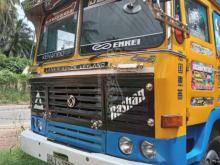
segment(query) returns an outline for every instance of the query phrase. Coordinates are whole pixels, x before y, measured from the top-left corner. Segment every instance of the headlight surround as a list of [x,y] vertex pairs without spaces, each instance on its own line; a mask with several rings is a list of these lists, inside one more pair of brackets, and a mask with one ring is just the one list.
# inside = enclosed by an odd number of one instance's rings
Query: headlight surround
[[156,150],[153,144],[149,142],[145,141],[144,140],[141,144],[141,151],[144,156],[149,159],[154,159],[156,156]]
[[43,130],[43,122],[41,120],[37,120],[37,123],[36,124],[38,129],[41,131]]
[[127,154],[125,155],[129,155],[132,154],[134,146],[132,140],[128,139],[130,138],[125,137],[121,137],[119,140],[119,147],[122,153]]

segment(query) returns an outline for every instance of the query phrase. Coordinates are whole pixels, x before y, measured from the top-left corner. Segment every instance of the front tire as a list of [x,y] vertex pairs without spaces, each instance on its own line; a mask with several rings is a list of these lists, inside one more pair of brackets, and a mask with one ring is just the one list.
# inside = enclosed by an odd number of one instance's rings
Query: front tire
[[202,165],[220,165],[220,136],[215,137],[214,140],[213,138],[209,144],[208,149],[206,153],[205,157],[201,164]]

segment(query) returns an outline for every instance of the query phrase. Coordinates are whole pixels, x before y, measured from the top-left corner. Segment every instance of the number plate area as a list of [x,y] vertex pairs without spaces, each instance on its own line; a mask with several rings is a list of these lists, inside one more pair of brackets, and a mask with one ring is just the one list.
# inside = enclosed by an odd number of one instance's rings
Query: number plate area
[[48,154],[47,157],[47,163],[50,165],[76,165],[74,163],[68,162],[68,157],[63,157],[63,158],[59,156],[55,156]]

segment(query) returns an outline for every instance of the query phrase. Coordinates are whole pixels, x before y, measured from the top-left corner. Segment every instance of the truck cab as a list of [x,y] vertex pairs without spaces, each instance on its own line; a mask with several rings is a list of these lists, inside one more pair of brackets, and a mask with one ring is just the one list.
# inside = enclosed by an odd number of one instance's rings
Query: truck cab
[[34,23],[36,30],[37,46],[33,64],[30,70],[32,76],[30,80],[31,90],[31,130],[24,131],[21,136],[21,147],[26,153],[52,164],[91,165],[98,164],[120,165],[124,164],[139,165],[145,164],[180,165],[219,162],[220,151],[214,147],[220,144],[218,140],[220,134],[219,87],[219,80],[218,67],[219,63],[218,48],[218,20],[220,21],[218,2],[203,0],[198,1],[186,0],[159,1],[125,0],[56,0],[36,1],[26,0],[23,4],[27,17]]

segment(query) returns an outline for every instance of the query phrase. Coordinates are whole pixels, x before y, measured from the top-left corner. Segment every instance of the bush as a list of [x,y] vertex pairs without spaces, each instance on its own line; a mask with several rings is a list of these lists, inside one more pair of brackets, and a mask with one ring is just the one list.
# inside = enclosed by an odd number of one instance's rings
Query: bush
[[26,66],[31,64],[31,61],[29,59],[25,58],[15,57],[11,57],[7,58],[5,55],[1,54],[0,55],[0,70],[5,69],[6,69],[14,73],[21,74],[24,69]]
[[19,91],[15,89],[11,88],[10,88],[6,90],[5,90],[2,88],[0,88],[0,105],[3,104],[29,104],[30,97],[30,93],[26,91]]
[[17,80],[17,75],[9,70],[3,69],[5,70],[1,70],[0,73],[0,85],[9,85],[13,83],[17,83],[18,79]]
[[21,74],[24,69],[30,62],[28,59],[16,57],[11,57],[7,58],[7,57],[1,54],[0,55],[0,104],[10,104],[14,103],[18,104],[28,103],[29,101],[29,92],[27,87],[28,85],[27,81],[30,77],[27,75]]

